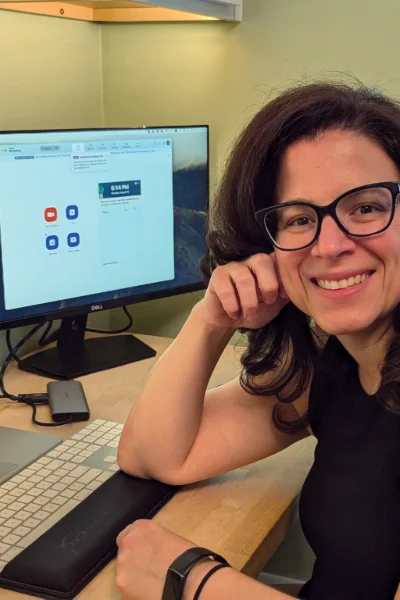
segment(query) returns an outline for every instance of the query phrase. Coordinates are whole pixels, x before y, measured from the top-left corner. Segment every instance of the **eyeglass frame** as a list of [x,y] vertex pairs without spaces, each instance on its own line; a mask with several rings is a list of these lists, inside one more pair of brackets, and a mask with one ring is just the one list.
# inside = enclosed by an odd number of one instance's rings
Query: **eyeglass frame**
[[[272,244],[281,251],[295,251],[304,249],[312,245],[318,238],[320,234],[322,226],[323,218],[327,215],[331,216],[341,231],[353,237],[367,237],[381,233],[387,229],[391,224],[393,220],[397,203],[397,198],[400,191],[400,182],[391,181],[365,185],[354,188],[342,194],[331,203],[325,206],[316,205],[310,202],[302,201],[292,201],[268,207],[255,212],[255,216],[258,223],[267,234]],[[392,206],[390,218],[386,226],[379,230],[373,233],[361,234],[354,234],[349,231],[339,219],[336,213],[336,208],[339,202],[345,197],[359,191],[366,189],[378,188],[379,186],[389,190],[392,194]],[[316,232],[312,241],[301,247],[288,249],[280,246],[273,238],[269,232],[265,224],[265,216],[281,207],[299,206],[298,205],[306,206],[312,208],[316,212],[318,220]]]

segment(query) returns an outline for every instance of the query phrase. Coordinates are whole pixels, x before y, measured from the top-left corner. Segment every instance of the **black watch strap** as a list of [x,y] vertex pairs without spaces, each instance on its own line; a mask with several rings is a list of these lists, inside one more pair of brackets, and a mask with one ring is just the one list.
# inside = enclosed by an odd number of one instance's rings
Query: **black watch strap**
[[218,562],[225,564],[228,564],[226,560],[221,556],[205,548],[199,547],[194,548],[190,548],[173,561],[168,570],[162,597],[162,600],[182,600],[183,593],[187,577],[189,573],[196,563],[205,558],[211,558]]

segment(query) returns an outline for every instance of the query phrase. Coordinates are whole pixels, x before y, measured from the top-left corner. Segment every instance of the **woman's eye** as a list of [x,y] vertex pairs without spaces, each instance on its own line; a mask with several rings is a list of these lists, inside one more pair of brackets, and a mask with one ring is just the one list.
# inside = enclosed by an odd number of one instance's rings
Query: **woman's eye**
[[311,219],[309,217],[303,216],[302,217],[298,217],[287,222],[286,226],[305,226],[310,224],[311,223]]

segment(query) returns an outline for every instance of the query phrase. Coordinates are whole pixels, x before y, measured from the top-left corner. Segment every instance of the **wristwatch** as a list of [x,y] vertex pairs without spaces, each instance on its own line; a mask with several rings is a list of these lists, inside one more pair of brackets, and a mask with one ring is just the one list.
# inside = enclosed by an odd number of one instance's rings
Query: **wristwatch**
[[163,592],[162,600],[182,600],[184,588],[186,583],[187,576],[196,563],[205,558],[211,558],[215,561],[220,562],[224,564],[228,564],[226,560],[221,556],[205,548],[197,547],[186,551],[173,561],[168,570]]

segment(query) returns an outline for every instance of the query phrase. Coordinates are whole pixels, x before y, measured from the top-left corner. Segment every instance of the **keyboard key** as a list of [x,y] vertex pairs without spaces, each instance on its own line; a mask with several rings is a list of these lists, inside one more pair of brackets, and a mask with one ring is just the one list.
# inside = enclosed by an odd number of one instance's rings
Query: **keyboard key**
[[24,494],[25,492],[25,490],[19,488],[15,488],[9,491],[9,495],[13,496],[14,498],[14,499]]
[[51,458],[58,458],[61,453],[61,451],[59,450],[53,450],[48,453],[47,456]]
[[11,533],[11,529],[4,526],[0,526],[0,538],[2,538]]
[[64,490],[67,486],[67,485],[68,484],[59,482],[60,483],[55,483],[52,487],[52,489],[57,491],[60,492]]
[[72,484],[75,480],[75,478],[68,476],[64,477],[63,478],[60,482],[60,483],[68,485]]
[[48,502],[49,500],[49,498],[42,496],[38,496],[40,497],[35,498],[34,504],[39,505],[37,506],[42,506]]
[[75,492],[72,490],[67,489],[60,493],[60,495],[65,497],[67,498],[71,498],[73,497]]
[[108,471],[103,471],[96,479],[99,481],[104,482],[108,479],[113,475],[113,473]]
[[80,477],[90,469],[87,467],[81,466],[77,466],[74,470],[70,472],[70,476],[76,479],[77,479]]
[[26,504],[30,503],[34,501],[35,497],[28,494],[26,494],[22,496],[17,500],[20,502],[24,504]]
[[50,489],[48,490],[46,490],[43,494],[43,496],[51,499],[58,495],[58,492],[56,490]]
[[89,435],[85,437],[85,442],[89,443],[93,443],[93,442],[97,441],[97,438],[93,437],[95,436]]
[[10,490],[14,489],[17,485],[17,483],[13,483],[12,481],[9,481],[3,484],[2,485],[2,489],[9,490]]
[[83,450],[87,449],[88,445],[88,444],[82,442],[78,442],[75,447],[79,449]]
[[7,507],[7,504],[5,503],[1,503],[0,501],[0,511],[1,511]]
[[6,505],[11,503],[11,502],[15,501],[16,498],[8,493],[1,498],[1,502],[6,504]]
[[24,510],[20,510],[15,516],[15,518],[25,522],[27,520],[31,518],[31,514],[28,511]]
[[118,448],[119,442],[117,441],[112,441],[108,442],[107,446],[110,447],[114,448]]
[[46,468],[43,468],[37,472],[38,475],[42,477],[48,477],[46,476],[51,475],[51,471],[50,470]]
[[28,481],[23,481],[19,486],[20,488],[26,490],[26,491],[31,489],[35,485],[34,482]]
[[42,478],[35,474],[36,475],[31,476],[28,481],[33,483],[35,484],[40,482],[41,480],[42,482]]
[[45,511],[52,513],[59,509],[59,505],[52,502],[50,502],[44,506],[43,509]]
[[[30,467],[31,471],[35,472],[36,471],[40,470],[42,467],[42,465],[35,463],[33,463]],[[29,476],[28,474],[27,476]]]
[[48,518],[49,514],[49,513],[43,510],[37,510],[34,515],[35,518],[40,520],[41,521]]
[[92,444],[87,447],[87,451],[89,451],[93,453],[100,449],[100,446],[95,444]]
[[42,457],[35,462],[38,464],[45,465],[50,463],[51,461],[51,459],[47,457]]
[[94,422],[90,424],[85,427],[84,429],[88,431],[96,430],[98,428],[98,424],[95,424]]
[[110,465],[108,469],[110,471],[115,471],[113,472],[119,471],[119,466],[116,464],[112,464],[114,465]]
[[92,456],[93,452],[88,450],[81,450],[80,454],[78,455],[83,457],[85,458],[89,458],[88,457]]
[[57,469],[62,466],[63,462],[63,461],[56,459],[55,459],[49,463],[46,468],[52,471],[53,471]]
[[8,509],[3,509],[1,513],[2,517],[5,519],[9,518],[15,515],[16,511]]
[[79,464],[85,461],[86,459],[86,457],[80,456],[74,456],[74,458],[72,460],[73,463]]
[[103,425],[107,422],[106,421],[101,419],[97,419],[93,421],[93,424],[98,425]]
[[7,490],[5,489],[0,488],[0,498],[5,495],[7,494]]
[[76,500],[80,502],[84,500],[92,493],[91,490],[85,489],[77,493],[76,494],[74,498]]
[[2,560],[4,560],[8,562],[10,561],[17,555],[21,552],[21,549],[16,546],[13,546],[2,555]]
[[107,456],[103,458],[103,461],[107,463],[115,463],[117,460],[116,456]]
[[29,517],[25,522],[26,527],[28,527],[31,529],[32,529],[36,527],[40,524],[40,521],[37,519],[33,517]]
[[24,508],[25,511],[31,513],[32,513],[36,512],[37,508],[38,507],[33,504],[31,505],[26,505]]
[[7,564],[6,561],[0,560],[0,573],[6,565]]
[[[11,480],[11,482],[19,483],[23,483],[25,480],[25,478],[20,475],[15,475]],[[3,485],[2,488],[4,485],[3,483]]]
[[95,468],[91,469],[87,472],[79,479],[79,483],[86,484],[93,480],[94,479],[101,473],[101,469],[93,469]]
[[43,490],[37,487],[30,489],[30,495],[37,496],[41,495]]
[[3,542],[12,546],[16,544],[20,539],[22,537],[14,534],[9,534],[9,535],[4,538],[3,537]]
[[[75,467],[75,465],[69,462],[65,462],[63,466],[63,469],[60,469],[59,472],[59,474],[62,470],[69,471],[73,470]],[[67,473],[62,473],[62,476],[67,475]]]
[[70,439],[66,440],[65,440],[62,445],[57,448],[60,449],[64,449],[65,446],[73,446],[74,444],[74,442]]
[[80,503],[74,500],[69,500],[69,501],[52,514],[45,513],[46,520],[40,524],[40,525],[24,538],[19,541],[18,545],[25,548],[31,544],[56,523],[64,516],[68,513]]
[[69,489],[76,491],[81,491],[84,487],[84,485],[80,483],[76,482],[71,485]]
[[49,482],[53,484],[59,481],[60,477],[61,476],[55,475],[51,475],[46,478],[46,482]]
[[4,526],[9,527],[11,528],[9,529],[13,529],[19,526],[23,522],[14,518],[10,518],[5,522]]
[[9,548],[10,546],[5,543],[1,542],[0,543],[0,556],[4,554]]
[[99,480],[95,480],[87,484],[87,489],[93,491],[99,487],[101,484],[102,486],[102,482],[98,481]]
[[[30,527],[21,525],[14,530],[13,534],[20,537],[25,536],[29,533],[31,529]],[[40,521],[36,520],[38,524],[40,523],[38,522]]]
[[52,501],[54,503],[58,505],[62,505],[66,503],[68,500],[67,498],[60,495],[60,496],[55,497]]
[[[68,453],[64,453],[61,457],[64,461],[69,461],[73,458],[74,454],[71,454],[69,451]],[[64,467],[65,469],[65,466]]]
[[41,490],[46,490],[50,488],[52,484],[50,483],[52,482],[44,481],[40,481],[42,482],[38,483],[36,487]]
[[[21,502],[18,500],[8,505],[8,510],[12,512],[15,512],[25,508],[25,505]],[[1,512],[2,516],[5,516],[6,511],[5,510]]]

